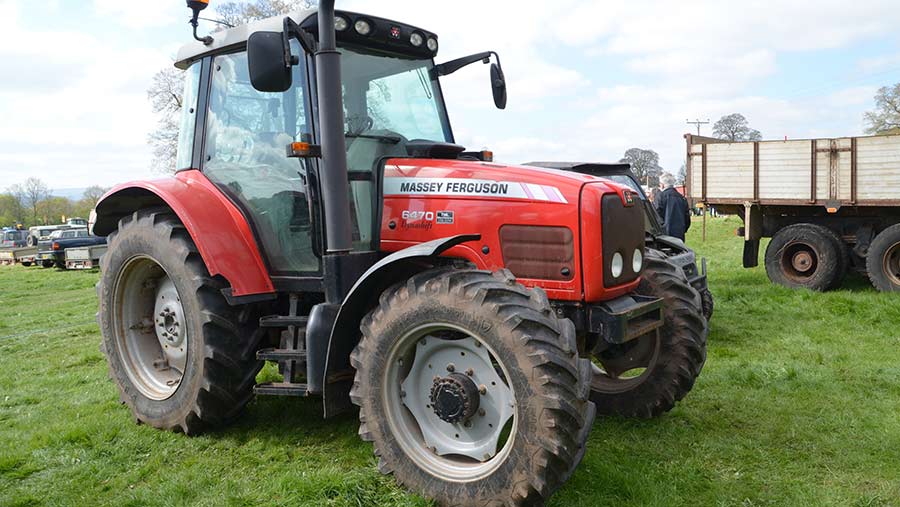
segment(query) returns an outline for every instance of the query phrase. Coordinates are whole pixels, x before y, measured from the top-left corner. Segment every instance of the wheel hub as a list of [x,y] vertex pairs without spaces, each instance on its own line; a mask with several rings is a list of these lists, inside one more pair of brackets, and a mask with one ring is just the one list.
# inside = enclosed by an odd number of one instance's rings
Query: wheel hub
[[452,373],[446,377],[435,379],[432,387],[430,396],[434,413],[442,420],[452,424],[467,421],[478,412],[480,400],[480,395],[478,388],[468,375]]
[[813,264],[813,257],[809,252],[805,251],[800,251],[795,254],[792,259],[792,266],[798,271],[804,273],[810,270]]
[[434,336],[425,336],[417,341],[409,370],[399,389],[401,403],[409,412],[428,449],[437,456],[465,456],[480,462],[486,462],[496,455],[504,426],[513,416],[515,409],[514,395],[507,382],[500,377],[486,348],[474,337],[459,339],[445,339]]

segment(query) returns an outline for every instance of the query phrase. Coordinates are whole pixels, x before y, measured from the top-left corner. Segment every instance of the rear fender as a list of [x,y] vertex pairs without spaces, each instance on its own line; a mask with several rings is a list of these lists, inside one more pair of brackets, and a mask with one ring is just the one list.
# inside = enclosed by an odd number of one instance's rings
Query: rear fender
[[360,340],[360,323],[365,315],[378,304],[379,297],[384,290],[398,282],[438,264],[453,262],[452,258],[439,256],[452,248],[463,243],[481,239],[480,234],[460,235],[425,242],[396,252],[380,260],[361,276],[342,303],[332,328],[328,343],[323,397],[325,417],[331,417],[351,408],[349,392],[353,382],[353,370],[350,364],[350,355]]
[[184,225],[194,242],[210,274],[223,276],[231,286],[229,293],[226,288],[226,295],[231,301],[244,296],[274,295],[274,288],[250,227],[241,211],[198,170],[180,171],[175,177],[158,180],[132,182],[117,186],[101,198],[96,207],[93,231],[96,235],[105,236],[116,230],[120,219],[142,209],[163,206],[169,207]]

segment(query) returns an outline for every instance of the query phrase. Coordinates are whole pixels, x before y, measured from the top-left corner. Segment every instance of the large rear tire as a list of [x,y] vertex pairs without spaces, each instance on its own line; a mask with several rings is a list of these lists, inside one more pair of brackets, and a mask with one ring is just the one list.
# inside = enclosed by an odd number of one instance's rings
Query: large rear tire
[[588,399],[591,370],[589,360],[579,359],[574,326],[568,319],[557,319],[542,289],[529,290],[516,283],[509,271],[495,273],[453,268],[426,271],[383,292],[378,306],[361,323],[362,338],[350,360],[357,371],[350,398],[360,407],[360,437],[373,443],[381,472],[390,473],[405,487],[437,500],[440,505],[465,506],[517,506],[541,504],[568,478],[583,456],[595,409]]
[[701,296],[688,282],[681,268],[672,264],[662,252],[648,248],[638,294],[662,298],[664,323],[658,333],[652,333],[618,346],[612,346],[595,357],[591,397],[599,414],[641,418],[652,418],[671,410],[692,388],[703,367],[706,357],[707,322],[703,314]]
[[848,263],[848,254],[836,234],[824,227],[812,224],[795,224],[782,229],[775,234],[767,248],[765,256],[766,272],[772,282],[790,288],[805,288],[816,291],[825,291],[836,287],[842,282]]
[[866,260],[866,264],[869,278],[872,283],[879,291],[894,292],[900,291],[900,223],[890,227],[879,233],[869,247]]
[[220,291],[225,285],[210,276],[189,234],[169,210],[142,210],[123,218],[108,240],[109,248],[103,259],[101,279],[97,286],[100,307],[98,317],[103,337],[101,348],[108,360],[110,376],[118,386],[121,401],[129,406],[137,422],[158,428],[197,434],[207,425],[220,423],[237,415],[252,397],[255,378],[263,364],[254,357],[263,333],[253,330],[252,309],[248,307],[239,310],[229,306]]

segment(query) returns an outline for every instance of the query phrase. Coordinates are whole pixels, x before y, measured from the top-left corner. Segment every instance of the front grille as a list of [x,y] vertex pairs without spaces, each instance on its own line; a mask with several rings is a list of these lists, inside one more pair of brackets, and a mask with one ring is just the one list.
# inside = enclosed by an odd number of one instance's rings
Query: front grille
[[[636,280],[641,273],[633,271],[632,259],[634,250],[639,248],[643,256],[645,234],[643,209],[639,206],[626,207],[618,194],[605,194],[601,200],[602,241],[604,286],[613,287]],[[612,276],[611,263],[613,257],[616,252],[622,254],[624,267],[621,275],[617,278]]]
[[500,230],[501,248],[505,267],[517,277],[521,278],[555,280],[571,280],[574,276],[574,235],[569,228],[561,227],[511,225],[504,225]]

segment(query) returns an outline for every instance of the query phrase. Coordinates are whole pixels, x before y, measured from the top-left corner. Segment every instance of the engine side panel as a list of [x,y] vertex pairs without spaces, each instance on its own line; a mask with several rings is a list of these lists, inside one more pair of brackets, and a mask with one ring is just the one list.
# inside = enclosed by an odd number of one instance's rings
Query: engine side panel
[[140,209],[165,204],[175,212],[192,237],[211,275],[221,275],[230,282],[233,297],[273,293],[274,288],[250,227],[240,210],[198,170],[180,171],[174,178],[126,183],[113,188],[97,203],[94,233],[100,235],[106,235],[115,230],[119,219]]
[[[584,216],[580,218],[583,189],[593,195],[613,193],[624,196],[624,187],[590,176],[552,170],[455,160],[392,159],[386,164],[384,186],[384,208],[382,216],[381,251],[392,252],[438,238],[466,234],[480,234],[482,240],[455,246],[442,255],[467,259],[480,269],[497,270],[505,268],[500,229],[505,225],[569,229],[571,233],[572,260],[560,260],[560,266],[571,270],[551,279],[517,278],[526,286],[543,288],[551,299],[565,301],[604,301],[631,291],[637,286],[637,281],[610,288],[603,287],[600,209],[595,209],[598,198],[588,199],[590,209],[582,210]],[[535,243],[535,252],[542,247]]]

